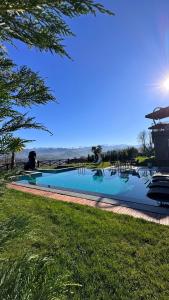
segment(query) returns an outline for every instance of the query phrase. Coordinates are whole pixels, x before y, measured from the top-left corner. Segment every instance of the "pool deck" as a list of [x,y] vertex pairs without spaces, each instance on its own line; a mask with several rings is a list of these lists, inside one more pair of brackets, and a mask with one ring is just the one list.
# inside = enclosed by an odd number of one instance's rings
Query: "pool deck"
[[88,195],[76,193],[60,190],[54,190],[46,188],[40,188],[35,186],[31,187],[26,184],[21,185],[15,182],[7,185],[8,189],[13,189],[24,192],[39,196],[43,196],[43,197],[61,201],[66,202],[89,206],[102,209],[108,211],[115,213],[128,215],[136,218],[140,218],[148,221],[164,225],[169,225],[169,208],[156,207],[152,206],[144,205],[133,202],[127,201],[120,201],[116,199],[108,199],[104,197],[100,197],[92,195]]

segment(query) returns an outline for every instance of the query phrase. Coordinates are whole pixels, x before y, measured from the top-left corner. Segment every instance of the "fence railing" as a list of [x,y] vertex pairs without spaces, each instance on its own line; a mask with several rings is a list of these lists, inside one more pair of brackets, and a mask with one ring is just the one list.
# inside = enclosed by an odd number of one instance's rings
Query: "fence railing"
[[[3,163],[4,162],[0,162],[0,171],[3,170],[10,170],[11,168],[11,163],[7,162]],[[25,162],[21,161],[17,161],[15,164],[16,167],[24,168],[24,166]]]
[[38,160],[37,162],[37,166],[38,168],[44,166],[55,167],[64,165],[67,161],[68,160]]
[[[37,162],[37,166],[38,168],[42,167],[57,168],[57,167],[61,168],[67,165],[74,163],[83,163],[78,160],[72,160],[62,159],[58,160],[59,159],[55,160],[38,160]],[[136,164],[132,161],[127,161],[123,162],[117,161],[112,161],[111,164],[112,167],[121,168],[129,168]],[[12,167],[11,166],[10,162],[6,162],[0,161],[0,171],[3,170],[8,170]],[[16,164],[16,167],[24,168],[25,161],[16,161],[15,166]]]
[[[48,167],[52,167],[54,168],[60,166],[60,167],[66,163],[68,161],[66,160],[39,160],[37,161],[37,165],[38,169],[40,167],[44,167],[44,166]],[[9,170],[11,168],[11,164],[9,162],[5,162],[1,161],[0,164],[0,171],[3,170]],[[15,164],[16,167],[24,168],[24,166],[25,162],[23,161],[16,161]]]
[[8,163],[3,163],[5,164],[0,164],[0,171],[5,170],[9,170],[10,168],[10,164]]

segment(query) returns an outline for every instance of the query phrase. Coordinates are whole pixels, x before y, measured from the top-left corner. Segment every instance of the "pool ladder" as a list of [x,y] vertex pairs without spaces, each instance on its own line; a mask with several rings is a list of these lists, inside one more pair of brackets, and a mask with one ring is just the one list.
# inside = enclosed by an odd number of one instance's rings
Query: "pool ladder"
[[80,167],[79,169],[78,167],[78,174],[82,175],[86,175],[85,174],[86,169],[84,167]]

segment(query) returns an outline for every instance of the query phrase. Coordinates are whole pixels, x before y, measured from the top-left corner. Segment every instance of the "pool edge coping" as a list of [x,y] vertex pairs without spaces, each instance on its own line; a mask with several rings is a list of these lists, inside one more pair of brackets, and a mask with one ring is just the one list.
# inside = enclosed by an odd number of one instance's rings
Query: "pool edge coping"
[[49,192],[55,194],[77,198],[85,199],[86,200],[93,201],[97,203],[101,203],[100,202],[108,204],[112,206],[119,206],[133,209],[144,212],[148,212],[156,214],[165,216],[169,216],[169,208],[162,207],[158,206],[153,206],[151,205],[138,203],[133,201],[125,200],[120,199],[113,196],[113,197],[110,196],[106,194],[96,193],[83,192],[73,191],[69,189],[55,188],[57,189],[46,187],[36,186],[24,183],[16,182],[12,182],[10,183],[14,186],[20,186],[31,190],[31,189],[39,191]]

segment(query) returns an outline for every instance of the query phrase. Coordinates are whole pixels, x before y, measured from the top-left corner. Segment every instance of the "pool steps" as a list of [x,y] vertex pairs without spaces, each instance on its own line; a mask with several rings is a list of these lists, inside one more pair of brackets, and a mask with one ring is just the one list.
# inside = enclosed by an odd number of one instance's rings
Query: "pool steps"
[[157,173],[152,176],[152,180],[149,186],[148,196],[153,199],[156,199],[160,197],[163,200],[159,201],[162,203],[169,202],[169,173],[159,173],[161,172]]
[[61,173],[62,172],[75,170],[78,168],[76,167],[70,167],[66,168],[54,169],[38,169],[39,172],[46,173]]
[[68,167],[70,168],[54,169],[39,169],[36,171],[25,171],[23,175],[13,176],[10,177],[10,179],[14,181],[23,180],[27,180],[31,178],[41,177],[43,173],[55,173],[53,174],[64,172],[71,171],[76,169],[78,168],[72,167]]

